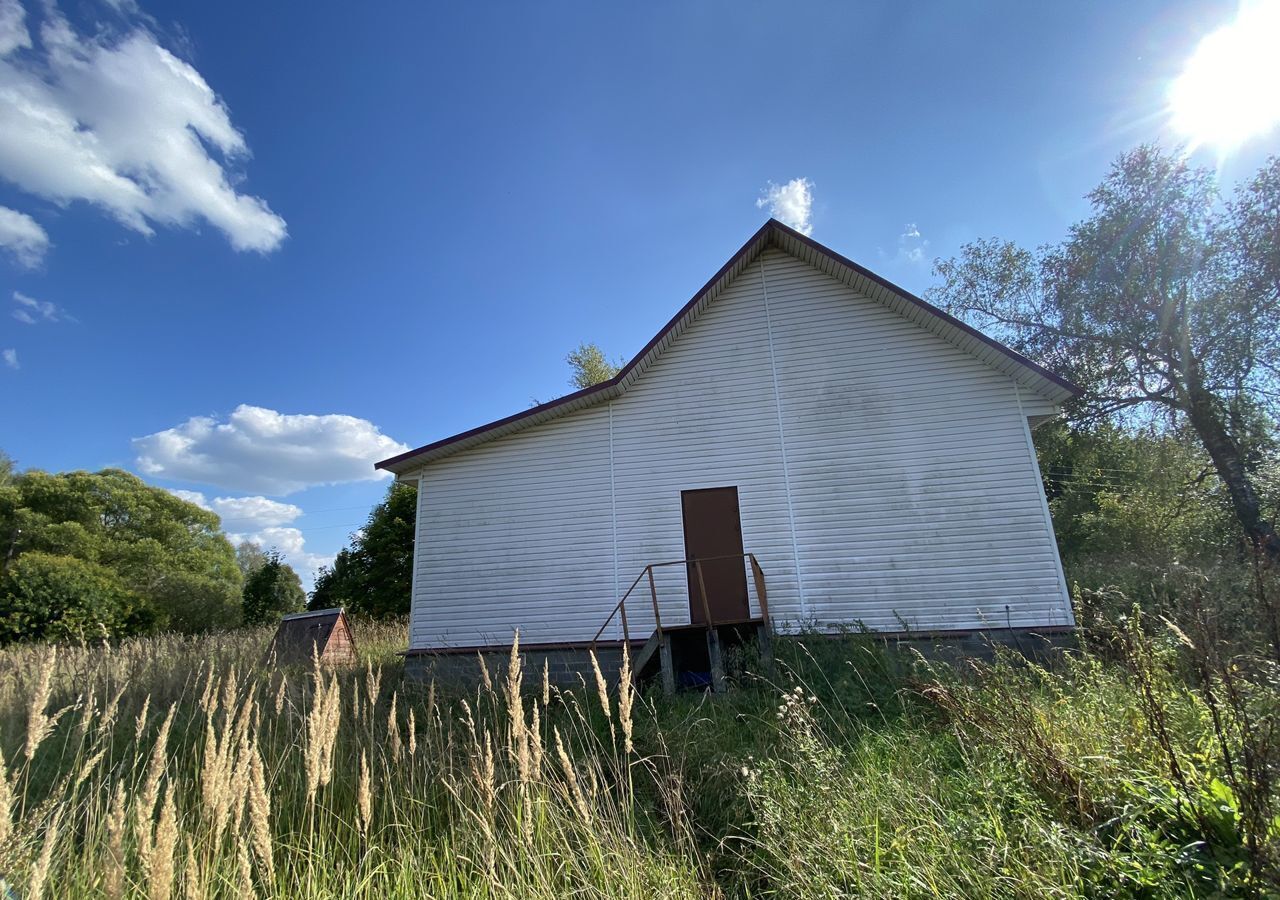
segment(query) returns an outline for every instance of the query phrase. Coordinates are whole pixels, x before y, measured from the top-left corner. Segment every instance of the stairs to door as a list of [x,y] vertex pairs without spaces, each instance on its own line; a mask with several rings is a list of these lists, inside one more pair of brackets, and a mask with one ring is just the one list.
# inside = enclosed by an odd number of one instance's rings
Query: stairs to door
[[763,663],[772,666],[771,637],[768,623],[759,618],[738,622],[708,625],[700,623],[655,630],[637,654],[632,664],[632,678],[637,685],[659,677],[665,692],[669,694],[681,689],[706,690],[721,693],[728,689],[725,668],[725,655],[728,650],[755,641]]
[[[701,688],[723,693],[728,687],[724,663],[726,650],[755,640],[762,660],[767,667],[772,667],[771,635],[765,575],[753,553],[741,553],[723,557],[677,560],[647,565],[630,585],[592,640],[593,649],[616,617],[625,644],[630,646],[631,636],[626,602],[646,579],[655,628],[631,663],[633,681],[637,683],[659,676],[666,692],[672,693],[679,688]],[[703,564],[721,562],[736,558],[748,565],[760,613],[758,617],[715,622],[714,605],[709,602]],[[690,571],[690,585],[697,585],[698,591],[690,596],[700,600],[701,620],[687,624],[663,625],[653,569],[665,566],[684,566]]]

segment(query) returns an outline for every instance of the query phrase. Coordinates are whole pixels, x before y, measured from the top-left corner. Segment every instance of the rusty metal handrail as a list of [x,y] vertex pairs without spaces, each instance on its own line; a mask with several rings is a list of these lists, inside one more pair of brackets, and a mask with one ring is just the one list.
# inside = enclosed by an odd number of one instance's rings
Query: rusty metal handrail
[[750,564],[762,620],[767,624],[769,620],[764,573],[753,553],[723,555],[702,559],[692,558],[647,564],[612,610],[591,641],[592,650],[615,617],[620,617],[625,643],[630,644],[629,626],[624,603],[643,579],[648,578],[656,632],[661,638],[663,631],[653,572],[654,568],[693,564],[698,582],[704,614],[707,626],[714,626],[702,571],[702,563],[730,559],[746,559]]

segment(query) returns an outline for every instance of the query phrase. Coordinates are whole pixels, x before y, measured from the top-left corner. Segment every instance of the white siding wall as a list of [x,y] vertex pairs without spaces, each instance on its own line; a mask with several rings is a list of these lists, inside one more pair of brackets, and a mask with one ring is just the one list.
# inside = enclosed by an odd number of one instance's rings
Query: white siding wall
[[[616,400],[428,464],[422,470],[411,648],[507,643],[517,626],[525,643],[588,640],[644,565],[683,557],[681,490],[737,485],[746,551],[756,553],[767,575],[771,614],[794,623],[853,623],[891,630],[1070,624],[1070,615],[1024,416],[1043,412],[1044,401],[1016,391],[1012,380],[828,276],[773,248],[742,273],[625,393]],[[659,569],[658,587],[664,623],[689,621],[684,568]],[[627,603],[635,638],[652,628],[646,586]]]
[[523,642],[538,643],[563,640],[566,628],[577,636],[589,625],[588,640],[614,603],[607,406],[588,410],[427,465],[421,472],[416,555],[416,588],[411,625],[410,648],[509,644],[516,626]]
[[1070,624],[1055,548],[1041,499],[1039,478],[1013,381],[874,302],[778,250],[763,253],[807,617],[822,624],[860,622],[877,629],[941,629]]
[[[623,591],[647,563],[684,558],[681,490],[737,486],[745,550],[756,554],[766,574],[771,614],[788,615],[798,602],[778,418],[770,363],[769,338],[758,263],[748,267],[666,351],[629,391],[613,402],[619,568]],[[658,589],[664,622],[689,622],[689,603],[685,567],[657,569]],[[637,618],[651,628],[652,613],[643,603],[636,606]],[[758,601],[748,578],[752,613],[758,612]]]

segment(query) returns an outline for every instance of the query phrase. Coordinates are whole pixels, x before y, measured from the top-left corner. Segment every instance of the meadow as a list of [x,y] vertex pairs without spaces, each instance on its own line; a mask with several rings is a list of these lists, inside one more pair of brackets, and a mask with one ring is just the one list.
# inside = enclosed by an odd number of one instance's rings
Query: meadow
[[837,639],[802,635],[778,642],[778,667],[764,679],[751,659],[738,659],[738,685],[726,696],[656,693],[590,682],[562,691],[513,658],[476,687],[407,682],[402,673],[403,623],[355,622],[360,662],[347,668],[274,667],[263,660],[271,629],[246,629],[195,637],[151,636],[100,646],[12,646],[0,652],[0,876],[23,898],[62,897],[495,897],[966,897],[985,898],[1267,896],[1278,890],[1277,667],[1264,647],[1230,646],[1209,631],[1137,614],[1090,619],[1075,649],[1038,666],[1007,655],[992,662],[945,665],[853,633]]

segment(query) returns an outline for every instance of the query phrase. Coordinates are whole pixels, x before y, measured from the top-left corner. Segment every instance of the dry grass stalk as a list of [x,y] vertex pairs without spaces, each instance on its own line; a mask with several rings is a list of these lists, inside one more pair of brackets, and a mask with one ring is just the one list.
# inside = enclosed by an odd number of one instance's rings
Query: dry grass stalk
[[185,842],[185,852],[186,860],[183,879],[184,896],[186,900],[203,900],[207,895],[201,882],[200,870],[195,849],[190,836],[188,835]]
[[98,721],[97,732],[98,736],[105,736],[113,730],[118,713],[120,702],[128,683],[124,681],[107,703]]
[[624,740],[624,752],[630,755],[633,751],[633,728],[632,711],[634,696],[629,648],[624,641],[622,664],[619,681],[618,713]]
[[176,704],[172,704],[155,741],[141,789],[135,800],[135,835],[139,853],[145,871],[149,872],[153,863],[154,839],[152,820],[160,794],[160,784],[166,768],[168,738],[176,710]]
[[367,840],[372,820],[372,804],[370,775],[366,752],[362,749],[361,753],[357,800],[360,832],[362,837]]
[[34,690],[29,701],[25,755],[28,761],[32,760],[39,746],[52,730],[61,713],[52,717],[46,716],[46,709],[50,698],[57,653],[56,648],[51,647],[41,653]]
[[307,739],[304,756],[308,788],[308,802],[313,802],[318,788],[329,785],[332,775],[333,754],[341,717],[341,690],[337,677],[330,679],[326,686],[317,666],[317,681],[319,686],[312,700],[312,707],[308,714],[306,727]]
[[408,715],[408,748],[410,759],[416,758],[417,743],[415,711],[411,705]]
[[399,726],[397,706],[398,702],[398,692],[394,692],[388,712],[387,725],[388,741],[390,753],[393,760],[399,761],[402,755],[402,740]]
[[237,863],[237,897],[241,900],[251,900],[256,897],[252,876],[252,867],[249,853],[244,840],[240,839],[238,843],[236,859]]
[[39,900],[43,897],[51,866],[54,849],[59,836],[60,819],[62,814],[62,808],[57,808],[46,830],[41,850],[33,864],[28,880],[27,891],[27,897],[31,900]]
[[505,685],[509,720],[509,751],[516,760],[519,780],[522,786],[527,786],[530,779],[530,770],[527,729],[524,714],[522,691],[523,683],[522,662],[519,652],[519,634],[517,630],[512,646]]
[[231,830],[237,834],[240,830],[250,793],[252,742],[250,732],[256,701],[250,696],[245,700],[235,725],[236,750],[229,780],[231,825]]
[[282,675],[278,689],[275,695],[274,704],[274,711],[277,717],[281,715],[283,709],[286,696],[287,686],[287,676]]
[[0,847],[7,846],[13,830],[12,813],[14,794],[13,788],[10,782],[3,752],[0,749]]
[[607,719],[612,723],[612,715],[607,683],[603,675],[594,650],[589,653],[592,666],[598,700]]
[[215,688],[215,674],[212,665],[210,665],[206,675],[204,687],[200,699],[200,709],[207,714],[212,713],[211,702],[216,695]]
[[538,781],[542,776],[544,750],[543,745],[539,706],[535,701],[532,710],[529,732],[530,766],[531,780]]
[[177,845],[178,831],[177,813],[173,795],[173,786],[171,782],[166,786],[165,797],[159,818],[156,825],[149,869],[147,873],[148,900],[168,900],[172,892],[174,872],[174,853]]
[[[102,746],[88,758],[80,768],[73,783],[72,790],[73,792],[83,784],[93,772],[106,754],[108,747]],[[0,798],[5,790],[0,785]],[[4,811],[0,803],[0,814]],[[4,825],[0,824],[0,832]],[[4,773],[0,771],[0,778]]]
[[150,693],[144,699],[143,703],[135,722],[135,743],[140,742],[149,717]]
[[375,670],[371,661],[366,663],[366,686],[368,698],[368,707],[369,721],[373,721],[380,693],[382,673],[381,667]]
[[264,871],[264,880],[268,883],[274,882],[274,862],[270,821],[270,794],[266,783],[264,763],[258,747],[254,746],[251,754],[248,804],[250,815],[250,826],[254,851]]
[[549,660],[544,658],[544,662],[542,674],[541,693],[542,706],[545,708],[549,707],[551,693],[550,689],[549,666]]
[[121,900],[124,894],[125,873],[124,838],[127,802],[123,783],[118,781],[108,811],[106,822],[107,852],[106,864],[103,875],[105,896],[110,900]]
[[221,694],[221,709],[230,717],[238,705],[239,686],[236,667],[232,666],[223,682]]
[[477,656],[481,678],[481,682],[485,692],[489,694],[493,694],[493,684],[487,664],[484,657],[483,653],[477,653]]
[[591,819],[590,812],[584,795],[580,785],[576,770],[571,761],[565,748],[558,727],[553,730],[556,753],[568,785],[573,804],[583,822],[589,823]]
[[77,721],[74,734],[77,742],[83,742],[91,729],[91,724],[96,721],[97,705],[96,693],[91,689],[86,695],[82,695],[81,714]]

